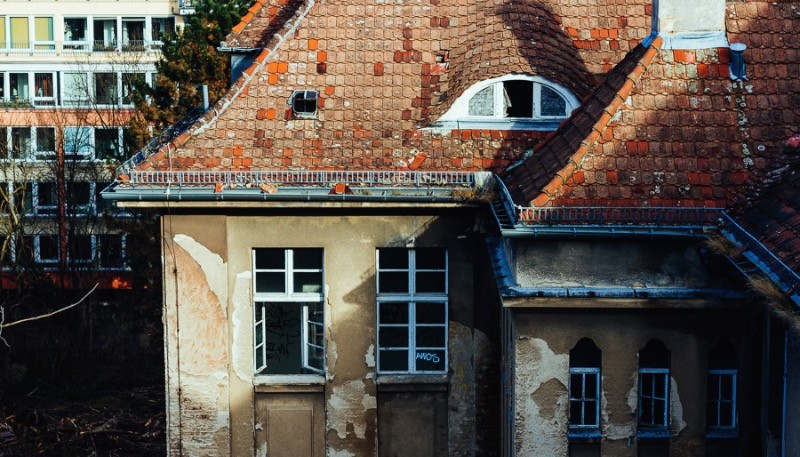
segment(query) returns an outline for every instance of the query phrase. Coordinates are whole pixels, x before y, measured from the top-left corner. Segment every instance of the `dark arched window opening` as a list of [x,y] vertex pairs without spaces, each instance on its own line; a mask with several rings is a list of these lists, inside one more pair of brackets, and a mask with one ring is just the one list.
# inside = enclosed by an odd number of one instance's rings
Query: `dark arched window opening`
[[590,338],[582,338],[570,352],[570,375],[569,396],[570,402],[569,435],[573,437],[582,437],[587,438],[600,436],[600,406],[601,390],[600,386],[601,378],[601,351]]

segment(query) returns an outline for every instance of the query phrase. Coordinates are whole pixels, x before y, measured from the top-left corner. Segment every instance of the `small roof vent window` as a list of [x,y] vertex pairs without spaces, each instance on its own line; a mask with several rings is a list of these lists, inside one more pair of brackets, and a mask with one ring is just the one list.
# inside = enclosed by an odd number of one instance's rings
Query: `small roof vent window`
[[314,90],[298,90],[293,92],[287,103],[291,106],[293,117],[297,119],[314,119],[317,117],[318,101],[318,92]]

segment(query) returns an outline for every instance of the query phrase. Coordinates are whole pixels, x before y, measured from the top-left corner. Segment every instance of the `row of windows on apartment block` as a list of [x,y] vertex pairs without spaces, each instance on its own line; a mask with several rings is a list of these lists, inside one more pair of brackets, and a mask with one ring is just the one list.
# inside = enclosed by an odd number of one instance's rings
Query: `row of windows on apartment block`
[[[54,158],[57,144],[62,145],[66,157],[77,160],[117,160],[128,155],[129,151],[124,148],[133,143],[128,137],[128,130],[121,127],[65,127],[59,131],[54,127],[48,126],[38,126],[34,127],[0,127],[0,159],[39,160],[48,160]],[[57,132],[64,137],[58,139]]]
[[[67,263],[74,267],[82,267],[97,270],[126,270],[126,236],[121,234],[95,234],[93,235],[70,235],[67,241]],[[2,264],[4,268],[26,266],[36,264],[45,270],[56,268],[61,258],[60,239],[58,235],[46,234],[37,235],[15,235],[10,237],[7,250],[3,254]]]
[[[325,369],[323,250],[314,248],[287,249],[277,248],[259,248],[253,250],[254,330],[254,371],[260,375],[323,374]],[[377,367],[379,373],[421,373],[442,374],[447,371],[448,309],[448,265],[447,250],[438,248],[382,248],[376,250],[377,280]]]
[[[0,194],[7,196],[7,203],[17,216],[26,217],[31,217],[35,216],[48,217],[57,215],[59,211],[58,188],[55,182],[42,181],[40,182],[10,182],[0,183]],[[69,216],[88,216],[94,214],[112,213],[118,217],[127,215],[118,211],[115,207],[106,205],[100,193],[109,183],[82,181],[70,181],[65,183],[65,213]]]
[[26,72],[0,72],[0,104],[16,106],[55,107],[89,107],[97,105],[106,106],[130,106],[133,102],[132,97],[136,83],[151,84],[155,77],[154,72],[99,71],[95,72],[70,70],[72,71]]
[[138,52],[160,49],[165,37],[175,35],[175,18],[142,16],[135,17],[117,16],[104,16],[100,17],[86,16],[63,17],[43,16],[0,16],[0,50],[31,51],[134,51]]
[[[601,397],[602,393],[601,378],[601,352],[591,339],[582,338],[570,352],[569,383],[569,436],[575,438],[599,438],[601,434]],[[645,438],[665,438],[669,436],[670,400],[670,352],[661,340],[650,340],[639,353],[638,394],[638,425],[637,436]],[[736,351],[730,343],[721,340],[710,350],[707,374],[707,436],[720,438],[735,437],[737,428],[737,374]]]

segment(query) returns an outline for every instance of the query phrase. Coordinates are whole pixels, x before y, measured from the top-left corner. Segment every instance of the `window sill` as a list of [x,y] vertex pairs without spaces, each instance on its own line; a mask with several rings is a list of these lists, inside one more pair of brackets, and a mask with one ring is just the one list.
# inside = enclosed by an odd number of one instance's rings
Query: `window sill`
[[668,440],[670,437],[670,433],[668,429],[637,429],[637,438],[643,440]]
[[570,428],[568,432],[568,439],[572,442],[592,442],[603,437],[600,428]]
[[311,374],[299,374],[297,375],[256,375],[253,382],[255,386],[274,386],[278,385],[309,386],[324,386],[325,378],[323,375]]
[[447,374],[444,373],[440,374],[379,374],[376,379],[377,385],[391,385],[414,384],[446,384],[449,382],[449,378]]
[[438,131],[467,130],[516,130],[539,131],[555,131],[565,118],[555,119],[527,120],[522,119],[508,120],[499,119],[491,120],[443,120],[437,121],[424,128],[424,129]]
[[709,430],[706,435],[706,439],[718,439],[725,440],[734,439],[738,438],[738,430],[727,430],[721,429],[723,430]]

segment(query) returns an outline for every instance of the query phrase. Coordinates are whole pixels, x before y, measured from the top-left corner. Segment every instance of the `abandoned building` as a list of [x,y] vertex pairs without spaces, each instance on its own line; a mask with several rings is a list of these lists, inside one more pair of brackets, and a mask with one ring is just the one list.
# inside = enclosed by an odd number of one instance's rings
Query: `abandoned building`
[[165,145],[143,151],[124,164],[103,196],[120,206],[160,211],[163,245],[168,437],[169,455],[370,456],[742,455],[787,456],[800,454],[800,348],[797,329],[798,242],[796,170],[800,125],[798,2],[650,0],[511,1],[441,0],[365,1],[259,0],[229,35],[224,48],[235,62],[232,88],[200,119]]

